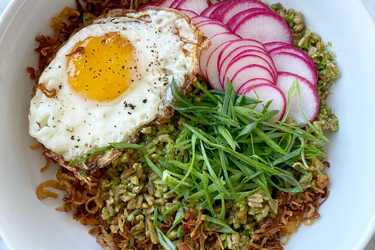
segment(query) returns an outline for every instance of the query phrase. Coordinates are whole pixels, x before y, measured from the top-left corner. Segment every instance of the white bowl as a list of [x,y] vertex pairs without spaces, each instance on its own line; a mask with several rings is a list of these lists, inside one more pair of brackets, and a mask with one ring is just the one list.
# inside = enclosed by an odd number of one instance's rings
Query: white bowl
[[[280,0],[287,6],[303,11],[311,28],[323,36],[326,41],[332,41],[343,76],[334,89],[331,103],[340,120],[341,125],[340,132],[333,136],[330,151],[332,185],[329,199],[321,208],[322,218],[312,226],[302,228],[291,240],[287,248],[291,250],[351,250],[364,248],[375,227],[375,145],[375,134],[374,130],[375,118],[374,76],[375,58],[375,31],[373,22],[359,0],[353,0]],[[36,56],[33,50],[36,45],[34,38],[37,34],[48,31],[48,20],[65,6],[73,4],[73,0],[14,0],[3,15],[0,25],[0,81],[1,85],[0,112],[1,117],[0,130],[1,145],[0,152],[0,233],[11,250],[79,250],[88,250],[99,249],[92,237],[88,235],[85,229],[67,215],[54,210],[57,204],[42,203],[35,197],[35,189],[38,183],[46,177],[38,171],[43,162],[39,154],[30,150],[29,145],[33,142],[28,133],[28,123],[27,116],[32,84],[25,73],[25,68],[36,63]]]

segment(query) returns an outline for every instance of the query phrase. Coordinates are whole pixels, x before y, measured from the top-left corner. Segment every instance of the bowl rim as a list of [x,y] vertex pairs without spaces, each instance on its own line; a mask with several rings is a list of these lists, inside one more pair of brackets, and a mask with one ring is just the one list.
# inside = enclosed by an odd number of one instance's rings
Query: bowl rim
[[[3,11],[0,16],[0,43],[2,43],[8,29],[14,18],[14,13],[17,13],[18,11],[28,0],[10,0]],[[358,239],[357,243],[353,248],[359,250],[365,249],[367,245],[374,236],[375,238],[375,210],[371,216],[370,216],[368,224],[364,234]],[[11,244],[6,237],[4,237],[6,230],[0,225],[0,241],[2,240],[5,244],[6,247],[10,250],[15,250],[10,248]],[[368,16],[374,21],[375,21],[372,17],[362,1],[358,1],[365,10]],[[374,29],[375,27],[375,22],[374,23]]]
[[[9,0],[8,4],[5,7],[3,11],[0,16],[0,43],[2,43],[6,34],[6,30],[7,31],[10,24],[13,20],[12,15],[12,13],[17,12],[19,8],[21,8],[23,5],[27,0]],[[6,249],[13,250],[15,250],[10,247],[12,245],[10,241],[3,235],[6,235],[6,231],[0,224],[0,241],[3,241],[4,245],[5,245]]]

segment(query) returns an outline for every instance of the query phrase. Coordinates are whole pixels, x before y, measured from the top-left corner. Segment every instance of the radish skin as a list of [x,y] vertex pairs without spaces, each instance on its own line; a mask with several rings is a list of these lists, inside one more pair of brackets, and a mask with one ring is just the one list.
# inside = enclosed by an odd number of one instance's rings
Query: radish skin
[[270,51],[281,47],[288,46],[292,46],[288,43],[280,42],[271,42],[267,43],[264,43],[264,45],[267,51]]
[[240,93],[244,91],[244,89],[246,89],[254,86],[260,84],[271,84],[275,85],[275,83],[268,80],[269,79],[259,78],[254,78],[256,79],[252,79],[246,82],[240,86],[237,92]]
[[220,52],[227,47],[230,46],[230,41],[229,41],[219,45],[219,46],[212,51],[207,61],[206,69],[206,73],[207,79],[212,87],[216,89],[220,90],[224,89],[220,82],[220,76],[219,71],[217,67],[217,62]]
[[232,83],[235,90],[238,90],[242,85],[250,80],[258,78],[264,78],[272,82],[273,84],[273,79],[271,74],[266,67],[261,66],[261,65],[254,64],[252,65],[247,65],[243,67],[233,74],[230,71],[228,74],[227,79]]
[[224,33],[213,36],[210,40],[210,45],[206,48],[202,49],[200,56],[200,68],[201,74],[202,76],[207,78],[206,70],[206,66],[210,55],[217,47],[226,42],[239,39],[240,38],[236,35],[229,32],[225,33]]
[[207,8],[201,13],[201,16],[207,17],[211,17],[210,16],[217,8],[219,8],[225,4],[227,3],[223,2],[218,2],[216,3],[211,5]]
[[291,31],[288,25],[285,20],[278,15],[271,12],[257,12],[257,13],[250,15],[245,18],[235,27],[233,31],[240,36],[244,38],[251,38],[259,41],[263,43],[273,42],[277,41],[292,44],[292,36]]
[[232,17],[225,23],[228,27],[230,29],[234,31],[243,20],[252,15],[259,13],[265,13],[270,12],[270,10],[262,8],[253,8],[237,13],[236,15]]
[[243,88],[240,94],[252,98],[261,102],[256,108],[258,112],[262,112],[265,106],[269,102],[271,102],[268,107],[268,111],[278,111],[277,116],[276,114],[275,120],[280,120],[284,115],[286,110],[287,102],[286,98],[282,91],[276,86],[271,84],[263,83],[264,84],[259,84],[247,87],[248,88]]
[[199,24],[199,23],[208,21],[212,21],[214,19],[210,19],[210,18],[198,15],[198,16],[192,18],[192,22],[195,24]]
[[269,10],[268,6],[257,0],[231,0],[233,1],[228,1],[220,8],[215,9],[210,16],[210,17],[221,21],[225,23],[232,17],[241,12],[247,10],[254,8],[259,8]]
[[165,0],[158,6],[163,7],[170,8],[174,1],[175,0]]
[[268,6],[259,1],[240,0],[238,1],[234,1],[230,4],[227,5],[227,9],[222,15],[217,17],[218,19],[224,23],[228,23],[231,19],[239,13],[243,12],[243,11],[259,9],[257,10],[269,10]]
[[266,55],[259,52],[248,51],[244,51],[240,53],[233,58],[232,61],[235,61],[241,58],[248,58],[248,60],[246,60],[248,64],[257,64],[262,66],[268,69],[268,70],[271,74],[273,76],[273,80],[275,80],[276,82],[277,77],[277,73],[273,70],[272,66],[266,58],[265,59]]
[[304,58],[297,55],[285,52],[279,52],[275,53],[272,53],[271,55],[276,67],[279,73],[280,72],[288,72],[299,76],[305,79],[311,83],[311,84],[316,86],[317,84],[317,72],[314,66],[313,66],[307,61]]
[[209,6],[207,0],[183,0],[174,8],[177,8],[186,9],[194,12],[199,14],[203,12]]
[[276,48],[273,49],[269,51],[271,55],[272,54],[276,54],[280,52],[293,54],[302,58],[307,62],[309,63],[311,67],[314,72],[317,72],[314,61],[312,59],[306,52],[300,49],[294,47],[290,45],[286,45]]
[[[196,23],[196,25],[199,29],[199,27],[204,25],[211,24],[219,26],[221,26],[225,27],[221,22],[214,20],[210,19],[212,20],[199,21],[201,22]],[[230,31],[227,28],[228,32]]]
[[225,63],[225,67],[230,63],[233,57],[237,55],[238,54],[233,54],[237,51],[236,50],[243,47],[250,48],[253,50],[255,50],[266,53],[266,52],[262,44],[257,41],[250,39],[237,39],[239,40],[234,40],[230,42],[230,46],[226,47],[219,55],[218,64],[218,68],[219,72],[223,71],[224,70],[223,68]]
[[189,17],[192,18],[198,16],[198,13],[195,12],[190,10],[182,9],[176,9],[179,11],[183,13]]
[[[288,117],[292,119],[300,125],[304,125],[315,120],[319,113],[320,109],[320,99],[318,94],[316,88],[303,78],[291,73],[281,72],[278,78],[277,85],[288,99],[289,110],[287,111]],[[296,86],[296,88],[292,90],[292,86]]]
[[209,39],[218,34],[224,33],[228,33],[230,32],[224,25],[216,23],[202,23],[204,24],[197,25],[200,31]]
[[174,0],[170,5],[171,8],[176,8],[185,0]]
[[[240,47],[233,50],[228,53],[228,49],[232,48],[233,45],[227,47],[221,55],[222,57],[219,56],[218,66],[218,70],[220,73],[220,81],[223,86],[225,82],[227,73],[229,68],[235,63],[238,65],[239,62],[236,62],[240,57],[248,55],[248,56],[253,55],[261,58],[265,64],[269,71],[272,77],[273,78],[269,80],[276,80],[277,76],[273,68],[273,62],[271,58],[267,55],[265,51],[253,46]],[[240,63],[244,66],[250,62],[242,59]]]
[[223,60],[227,60],[225,59],[232,54],[236,49],[244,47],[250,47],[255,50],[260,50],[258,51],[266,52],[266,51],[263,45],[259,42],[255,40],[249,39],[237,39],[239,40],[232,41],[230,46],[227,49],[222,52],[219,59],[219,63],[222,63]]
[[251,55],[259,57],[265,62],[265,64],[264,66],[268,68],[272,74],[274,78],[275,82],[277,80],[277,76],[278,74],[275,66],[272,59],[268,54],[257,51],[253,51],[252,49],[246,50],[239,51],[236,53],[232,60],[235,60],[240,57],[243,56]]
[[[264,53],[263,51],[256,47],[252,47],[247,46],[239,48],[233,50],[228,53],[224,51],[219,55],[219,58],[217,67],[220,73],[221,71],[225,72],[227,67],[233,60],[235,58],[243,52],[251,53],[255,55],[257,55],[263,57]],[[226,50],[231,49],[231,46],[228,46],[228,48],[226,48]]]

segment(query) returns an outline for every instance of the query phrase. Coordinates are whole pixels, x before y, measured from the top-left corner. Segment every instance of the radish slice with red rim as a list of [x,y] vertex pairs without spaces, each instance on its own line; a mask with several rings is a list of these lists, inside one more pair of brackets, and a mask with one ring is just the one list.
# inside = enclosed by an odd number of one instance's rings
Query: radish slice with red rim
[[[227,75],[231,75],[227,72],[229,72],[235,68],[239,69],[250,64],[256,64],[262,66],[266,68],[270,76],[270,78],[265,78],[271,80],[269,81],[274,81],[276,80],[275,76],[272,72],[272,69],[264,58],[263,59],[264,55],[263,53],[259,51],[260,52],[254,52],[251,54],[238,55],[236,56],[233,54],[234,57],[229,57],[222,65],[218,70],[219,70],[220,78],[220,83],[221,83],[223,87],[228,79],[232,79]],[[260,77],[256,77],[254,78],[258,78]]]
[[318,94],[316,88],[303,78],[302,78],[297,75],[289,73],[283,73],[279,74],[277,85],[282,91],[287,98],[288,102],[288,106],[287,115],[300,125],[304,125],[309,121],[313,121],[319,113],[320,107],[320,99]]
[[[220,22],[216,20],[210,19],[211,20],[207,20],[201,21],[196,24],[198,28],[199,27],[203,25],[210,24],[214,24],[225,27],[226,29],[227,27]],[[229,33],[229,30],[228,31]]]
[[217,47],[226,42],[239,39],[239,37],[233,33],[227,32],[228,33],[224,33],[213,36],[210,40],[210,45],[206,48],[202,49],[200,56],[200,67],[201,75],[205,77],[207,77],[206,72],[206,68],[209,57],[211,54]]
[[238,14],[238,13],[256,8],[258,9],[269,10],[269,7],[263,3],[259,1],[253,0],[238,0],[236,1],[229,1],[226,5],[221,8],[215,10],[211,15],[211,17],[219,20],[223,22],[224,23],[228,23],[230,19]]
[[[209,82],[210,82],[212,86],[217,86],[220,84],[219,90],[223,88],[223,83],[222,85],[220,79],[220,75],[219,60],[220,56],[222,56],[224,51],[233,46],[233,41],[229,41],[224,43],[219,46],[211,53],[207,62],[206,71],[207,78]],[[254,50],[252,55],[256,57],[258,56],[259,57],[257,62],[260,62],[259,58],[260,58],[264,57],[263,50],[257,47],[253,46]],[[266,60],[264,60],[263,64],[268,65]],[[257,42],[253,42],[252,44],[257,44]],[[272,59],[268,57],[268,59],[272,61]],[[249,40],[247,44],[250,44]],[[247,61],[250,63],[251,61],[252,60]]]
[[294,47],[290,45],[285,45],[280,47],[270,50],[271,55],[272,54],[276,54],[280,52],[293,54],[298,56],[302,58],[307,62],[308,62],[314,71],[316,72],[316,69],[315,64],[311,57],[304,51],[300,49]]
[[[226,28],[221,22],[214,20],[207,20],[205,21],[201,21],[197,23],[196,24],[196,25],[199,29],[199,27],[207,24],[214,24],[220,26],[222,26]],[[228,28],[227,31],[228,32],[229,32]]]
[[250,49],[255,50],[266,53],[266,52],[262,44],[257,41],[250,39],[239,39],[230,42],[230,46],[228,46],[220,52],[218,60],[218,65],[217,65],[219,72],[221,72],[223,67],[223,64],[226,63],[226,66],[230,63],[232,58],[238,54],[233,54],[235,53],[237,49],[241,48],[246,47],[246,49]]
[[258,12],[248,16],[241,21],[234,29],[235,33],[244,38],[251,38],[259,41],[263,43],[273,42],[275,41],[288,43],[292,44],[292,35],[290,29],[288,25],[284,19],[278,15],[268,11],[269,12]]
[[177,8],[186,9],[194,12],[199,14],[205,10],[209,6],[207,0],[183,0],[175,7]]
[[228,28],[234,31],[242,21],[248,17],[257,13],[264,13],[271,12],[270,10],[262,8],[252,8],[238,13],[227,21],[225,24],[229,27]]
[[269,79],[259,78],[254,78],[256,79],[252,79],[246,82],[240,86],[237,92],[240,93],[244,91],[244,89],[246,89],[255,86],[253,85],[264,84],[268,84],[275,85],[275,83],[268,80]]
[[223,2],[219,2],[211,5],[207,8],[201,13],[201,16],[210,17],[210,16],[214,10],[215,11],[218,7],[219,8],[227,3],[224,0]]
[[231,45],[224,50],[222,52],[219,59],[219,63],[221,64],[224,59],[225,61],[227,57],[231,55],[236,49],[244,47],[250,47],[254,49],[254,50],[258,50],[263,52],[267,52],[266,51],[263,45],[259,42],[255,40],[251,39],[237,39],[239,40],[231,41]]
[[198,24],[202,22],[214,20],[207,17],[199,16],[199,15],[197,16],[192,18],[192,22],[195,24]]
[[218,21],[210,18],[209,18],[201,16],[198,15],[198,16],[193,17],[192,19],[192,23],[198,26],[201,25],[205,24],[206,23],[216,23],[221,25],[223,24]]
[[176,8],[185,0],[175,0],[170,4],[170,8]]
[[197,25],[200,31],[209,39],[218,34],[230,32],[224,25],[217,23],[202,23],[204,24]]
[[242,90],[240,94],[254,99],[261,102],[257,107],[257,111],[262,112],[267,104],[268,111],[276,111],[277,115],[275,116],[275,120],[280,120],[284,116],[287,104],[286,98],[282,91],[276,86],[271,84],[263,83],[264,84],[259,84],[251,86]]
[[244,67],[238,71],[232,76],[229,75],[230,82],[232,82],[233,86],[236,91],[245,83],[252,79],[259,78],[264,78],[272,82],[273,82],[272,76],[266,67],[259,65],[253,64],[255,65],[248,65]]
[[219,71],[217,67],[218,62],[217,62],[220,52],[227,47],[230,46],[230,40],[226,42],[221,44],[212,51],[207,61],[206,69],[206,73],[207,79],[212,87],[216,89],[222,90],[223,89],[221,84],[220,81]]
[[314,67],[307,61],[304,58],[297,55],[285,52],[278,52],[276,53],[272,53],[271,55],[276,67],[279,73],[280,72],[286,72],[290,73],[295,74],[305,79],[311,83],[312,85],[316,85],[317,83],[317,73],[315,67]]
[[174,1],[175,0],[164,0],[159,6],[159,7],[163,7],[170,8]]
[[264,43],[264,47],[265,47],[267,51],[270,51],[281,47],[288,46],[292,46],[288,43],[280,42],[270,42],[268,43]]
[[195,12],[190,10],[182,9],[176,9],[179,11],[183,13],[189,17],[192,18],[198,16],[198,13]]
[[251,49],[240,51],[237,53],[233,53],[233,59],[231,60],[236,60],[236,58],[240,58],[239,57],[251,55],[259,57],[264,61],[265,65],[261,64],[264,66],[268,68],[272,74],[274,78],[275,82],[276,81],[278,73],[271,57],[267,54],[263,52],[257,51],[250,48]]

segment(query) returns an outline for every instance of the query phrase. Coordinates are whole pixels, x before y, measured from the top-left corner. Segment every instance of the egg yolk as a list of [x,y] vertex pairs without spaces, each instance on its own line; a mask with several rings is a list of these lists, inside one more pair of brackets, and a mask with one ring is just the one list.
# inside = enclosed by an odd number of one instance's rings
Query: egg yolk
[[67,66],[69,83],[72,89],[81,96],[90,100],[102,102],[114,100],[123,94],[129,87],[133,81],[136,69],[135,56],[135,50],[131,42],[118,33],[108,33],[102,36],[94,37],[89,37],[78,43],[74,47],[67,56]]

